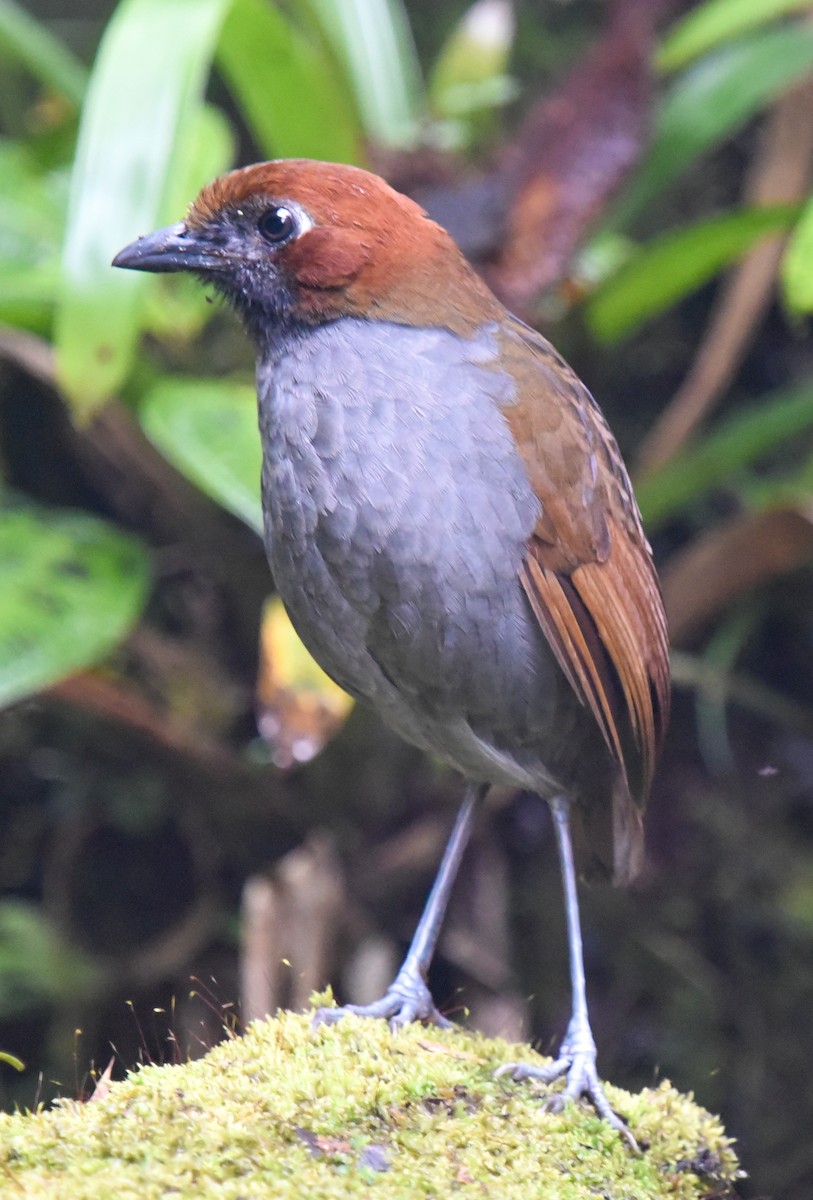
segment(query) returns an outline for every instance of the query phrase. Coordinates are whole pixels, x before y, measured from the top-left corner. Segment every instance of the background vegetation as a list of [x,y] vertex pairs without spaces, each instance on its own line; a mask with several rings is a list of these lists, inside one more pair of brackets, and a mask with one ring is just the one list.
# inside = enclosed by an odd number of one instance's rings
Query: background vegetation
[[[249,349],[232,318],[186,282],[111,271],[111,255],[138,234],[177,218],[202,183],[233,164],[292,153],[368,164],[420,199],[452,232],[507,303],[547,332],[598,396],[632,466],[664,582],[675,648],[676,713],[650,812],[648,870],[633,892],[585,894],[588,966],[603,1073],[630,1088],[666,1075],[723,1116],[753,1177],[746,1193],[801,1200],[813,1188],[813,1097],[808,1080],[813,1021],[813,357],[808,337],[813,295],[813,22],[802,0],[710,0],[689,10],[667,0],[446,3],[401,0],[86,0],[82,7],[0,1],[0,1046],[26,1066],[0,1075],[6,1105],[83,1092],[95,1067],[175,1059],[214,1043],[226,1023],[303,999],[329,977],[354,1000],[376,991],[406,944],[459,794],[458,782],[346,703],[304,660],[275,604],[259,538],[258,459]],[[488,1031],[553,1044],[566,1019],[565,953],[555,858],[545,806],[530,796],[494,795],[444,937],[433,988],[444,1007]]]

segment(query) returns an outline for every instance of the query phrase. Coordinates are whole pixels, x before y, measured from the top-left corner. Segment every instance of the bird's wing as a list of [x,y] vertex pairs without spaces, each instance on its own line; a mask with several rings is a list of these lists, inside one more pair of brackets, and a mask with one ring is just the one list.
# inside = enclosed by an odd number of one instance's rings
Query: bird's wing
[[542,509],[522,569],[522,583],[534,613],[560,665],[580,700],[591,709],[613,758],[619,763],[627,789],[643,804],[647,795],[668,716],[669,698],[668,636],[660,589],[627,472],[614,439],[590,393],[543,337],[517,322],[508,325],[501,349],[519,386],[518,402],[504,411]]

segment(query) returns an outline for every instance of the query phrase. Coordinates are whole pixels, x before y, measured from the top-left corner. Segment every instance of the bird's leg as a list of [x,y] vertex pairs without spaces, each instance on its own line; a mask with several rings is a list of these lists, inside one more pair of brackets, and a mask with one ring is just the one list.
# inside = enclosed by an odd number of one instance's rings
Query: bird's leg
[[471,834],[476,806],[489,786],[468,784],[462,804],[449,839],[437,874],[406,956],[395,979],[382,998],[368,1005],[350,1005],[316,1010],[314,1024],[334,1023],[348,1014],[387,1019],[393,1029],[417,1020],[430,1022],[448,1028],[451,1024],[436,1008],[426,982],[429,969],[455,880]]
[[568,800],[564,797],[556,797],[551,804],[562,876],[567,927],[572,1004],[571,1016],[557,1059],[549,1066],[543,1067],[522,1063],[510,1063],[499,1068],[497,1075],[509,1075],[516,1080],[535,1078],[548,1083],[564,1076],[566,1080],[565,1089],[549,1101],[550,1108],[560,1109],[566,1101],[585,1097],[591,1102],[598,1114],[617,1130],[634,1150],[638,1150],[637,1142],[627,1126],[611,1107],[596,1070],[596,1047],[590,1024],[587,1006],[583,954],[574,859],[571,839]]

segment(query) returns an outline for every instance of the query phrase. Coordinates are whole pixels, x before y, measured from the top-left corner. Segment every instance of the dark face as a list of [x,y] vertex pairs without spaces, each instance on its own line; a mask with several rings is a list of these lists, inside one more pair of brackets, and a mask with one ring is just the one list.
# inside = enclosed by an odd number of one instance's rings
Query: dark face
[[121,251],[112,262],[114,266],[160,273],[187,271],[211,285],[237,309],[252,334],[259,336],[261,330],[292,319],[296,306],[295,287],[285,264],[287,250],[305,233],[313,228],[314,221],[297,202],[250,197],[239,205],[226,207],[202,221],[185,221],[139,239]]

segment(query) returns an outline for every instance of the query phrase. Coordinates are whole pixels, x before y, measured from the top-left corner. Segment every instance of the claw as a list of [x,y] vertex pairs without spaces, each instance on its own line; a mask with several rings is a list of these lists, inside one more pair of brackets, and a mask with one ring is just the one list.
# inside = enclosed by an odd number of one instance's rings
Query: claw
[[509,1063],[502,1066],[495,1072],[496,1076],[508,1076],[517,1081],[533,1078],[548,1084],[564,1076],[566,1080],[565,1088],[548,1099],[547,1106],[550,1111],[561,1111],[567,1102],[576,1101],[582,1098],[589,1100],[598,1115],[620,1134],[635,1154],[640,1153],[640,1146],[624,1120],[612,1109],[596,1070],[595,1052],[582,1052],[566,1053],[548,1066],[538,1066],[528,1063]]
[[314,1027],[324,1024],[335,1024],[348,1015],[387,1020],[391,1029],[396,1030],[410,1023],[419,1021],[443,1028],[453,1028],[452,1023],[439,1012],[423,979],[410,969],[402,969],[384,996],[378,1000],[366,1005],[349,1004],[344,1006],[317,1009],[313,1018]]

